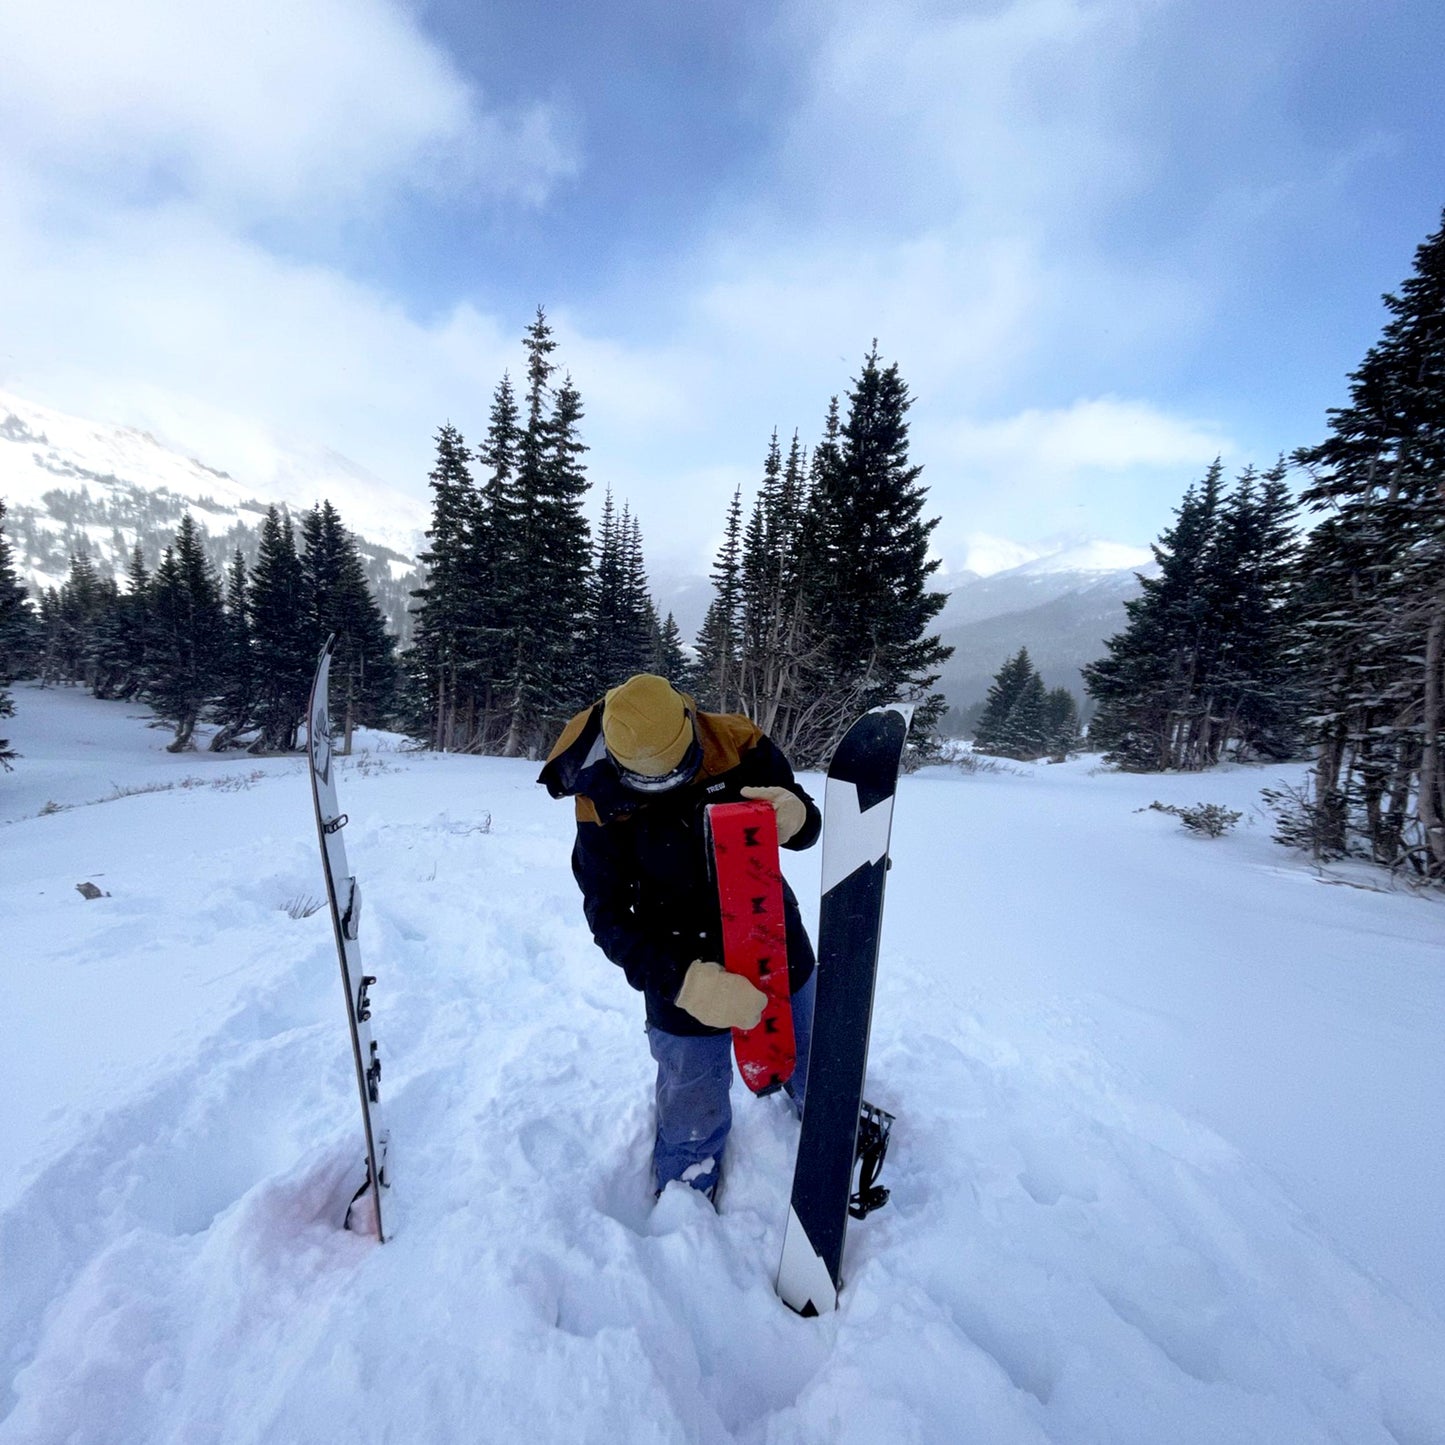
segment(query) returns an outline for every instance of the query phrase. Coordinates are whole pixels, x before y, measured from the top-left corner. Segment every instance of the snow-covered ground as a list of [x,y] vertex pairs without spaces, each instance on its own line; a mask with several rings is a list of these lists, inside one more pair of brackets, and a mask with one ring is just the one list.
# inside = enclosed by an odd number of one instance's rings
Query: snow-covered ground
[[[590,944],[569,870],[570,811],[546,799],[527,763],[404,754],[382,737],[341,767],[348,851],[367,896],[361,944],[371,972],[395,1179],[386,1247],[336,1228],[358,1171],[360,1125],[327,913],[293,917],[322,892],[306,780],[297,761],[170,755],[130,707],[21,686],[5,731],[26,755],[0,788],[0,885],[5,1173],[0,1178],[0,1441],[379,1441],[1120,1442],[1438,1442],[1445,1439],[1445,1071],[1441,904],[1353,870],[1322,875],[1272,843],[1258,814],[1221,841],[1196,840],[1147,803],[1215,801],[1246,809],[1283,768],[1155,779],[1099,773],[1090,762],[906,778],[899,801],[869,1096],[896,1112],[889,1207],[850,1229],[842,1310],[823,1320],[797,1320],[772,1293],[797,1128],[781,1101],[740,1097],[719,1212],[679,1188],[653,1207],[647,1183],[650,1066],[637,998]],[[816,906],[817,852],[786,860],[807,912]]]

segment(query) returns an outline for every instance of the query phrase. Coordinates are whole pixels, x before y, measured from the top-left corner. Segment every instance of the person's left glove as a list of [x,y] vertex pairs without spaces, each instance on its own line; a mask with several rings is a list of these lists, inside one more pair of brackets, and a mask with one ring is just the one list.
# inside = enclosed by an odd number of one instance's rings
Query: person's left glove
[[735,1028],[746,1032],[756,1027],[768,1002],[767,995],[740,974],[731,973],[715,962],[699,960],[690,964],[675,1000],[676,1005],[710,1028]]
[[785,844],[801,830],[806,823],[807,813],[806,804],[795,794],[782,786],[765,786],[761,787],[745,787],[740,790],[741,797],[769,802],[775,811],[779,844]]

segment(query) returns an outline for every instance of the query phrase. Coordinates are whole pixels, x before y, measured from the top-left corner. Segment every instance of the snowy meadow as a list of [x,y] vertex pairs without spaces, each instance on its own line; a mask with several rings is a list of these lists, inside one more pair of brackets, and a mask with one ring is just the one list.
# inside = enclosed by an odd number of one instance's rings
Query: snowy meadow
[[[1300,776],[1287,766],[1141,778],[1102,771],[1095,760],[915,774],[900,785],[868,1096],[899,1116],[884,1177],[892,1203],[850,1229],[841,1311],[820,1321],[795,1318],[773,1294],[798,1126],[781,1098],[736,1097],[719,1211],[680,1187],[653,1204],[648,1177],[651,1071],[639,999],[591,944],[569,868],[571,812],[534,785],[535,763],[405,752],[396,738],[366,733],[338,775],[348,853],[366,896],[361,940],[372,989],[394,1176],[386,1246],[338,1228],[360,1173],[361,1121],[302,761],[166,751],[136,707],[21,684],[7,732],[23,757],[0,781],[0,957],[9,1022],[2,1056],[7,1172],[0,1179],[0,1442],[516,1441],[701,1442],[1334,1442],[1421,1445],[1445,1440],[1444,901],[1360,867],[1320,870],[1273,844],[1258,789]],[[1193,837],[1150,803],[1218,802],[1245,815],[1223,839]],[[816,918],[818,851],[784,859],[807,918]]]

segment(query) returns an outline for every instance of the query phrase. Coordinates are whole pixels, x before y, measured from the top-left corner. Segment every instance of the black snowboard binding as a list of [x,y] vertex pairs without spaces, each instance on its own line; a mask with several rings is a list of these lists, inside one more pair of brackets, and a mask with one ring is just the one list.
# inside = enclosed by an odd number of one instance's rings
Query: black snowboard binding
[[851,1196],[849,1202],[849,1216],[860,1220],[887,1203],[891,1192],[877,1183],[887,1152],[894,1116],[864,1100],[861,1106],[856,1156],[859,1165],[858,1188]]

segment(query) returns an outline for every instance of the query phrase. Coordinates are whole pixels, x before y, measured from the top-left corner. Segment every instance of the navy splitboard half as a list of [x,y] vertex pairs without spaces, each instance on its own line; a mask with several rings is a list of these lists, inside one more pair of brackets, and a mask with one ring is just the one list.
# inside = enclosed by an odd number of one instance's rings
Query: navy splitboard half
[[350,874],[341,832],[348,820],[340,810],[336,791],[328,699],[333,638],[328,640],[319,660],[308,708],[308,762],[323,868],[340,967],[365,1135],[367,1175],[345,1216],[348,1229],[367,1217],[380,1242],[385,1240],[380,1194],[390,1185],[387,1170],[388,1135],[382,1122],[379,1089],[381,1066],[377,1045],[371,1034],[368,988],[377,981],[362,970],[359,939],[361,893],[356,878]]
[[826,778],[816,1004],[805,1108],[777,1288],[782,1300],[802,1315],[816,1315],[836,1309],[866,1067],[895,788],[911,707],[896,705],[867,713],[849,729],[837,748]]

